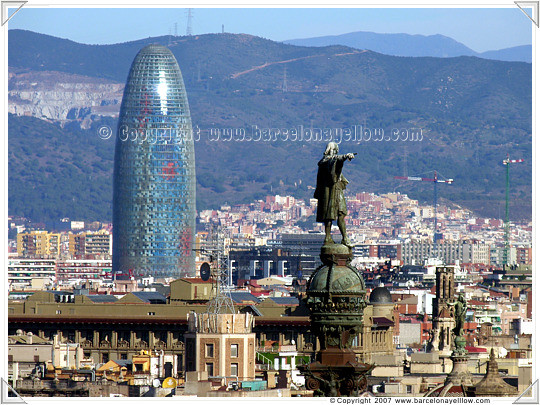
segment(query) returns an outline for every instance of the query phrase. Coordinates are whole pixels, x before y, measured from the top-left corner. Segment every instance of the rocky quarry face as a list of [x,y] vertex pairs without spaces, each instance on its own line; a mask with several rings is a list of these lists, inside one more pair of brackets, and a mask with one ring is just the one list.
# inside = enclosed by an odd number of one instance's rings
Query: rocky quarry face
[[64,123],[75,120],[79,121],[82,128],[88,128],[94,116],[109,116],[114,117],[118,116],[124,88],[124,84],[107,80],[78,75],[52,71],[28,72],[19,72],[10,70],[9,74],[8,95],[8,108],[10,113],[20,116],[24,115]]

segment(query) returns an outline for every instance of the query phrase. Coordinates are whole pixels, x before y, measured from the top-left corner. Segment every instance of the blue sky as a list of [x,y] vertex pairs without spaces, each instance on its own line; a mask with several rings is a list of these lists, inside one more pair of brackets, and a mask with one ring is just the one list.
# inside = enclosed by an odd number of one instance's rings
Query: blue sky
[[[532,41],[532,23],[517,7],[472,9],[468,8],[379,8],[335,9],[313,8],[308,9],[290,8],[263,9],[259,8],[194,8],[192,22],[193,34],[199,34],[220,32],[224,23],[226,32],[251,34],[278,41],[290,39],[340,34],[357,31],[371,31],[380,33],[439,34],[451,37],[478,52],[528,44]],[[153,36],[167,35],[174,32],[174,24],[177,23],[178,35],[185,35],[187,22],[187,8],[150,9],[146,8],[103,8],[99,9],[67,8],[32,8],[25,5],[9,22],[9,29],[26,29],[89,44],[99,44],[123,42]]]

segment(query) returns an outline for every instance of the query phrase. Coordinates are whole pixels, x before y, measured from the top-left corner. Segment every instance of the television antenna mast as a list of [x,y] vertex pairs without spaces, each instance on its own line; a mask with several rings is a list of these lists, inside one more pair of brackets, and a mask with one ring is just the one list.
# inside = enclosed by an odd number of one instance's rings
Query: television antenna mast
[[193,15],[192,8],[188,8],[187,13],[187,22],[186,35],[188,36],[192,36],[193,33],[192,28],[192,23]]
[[[236,313],[231,295],[229,289],[229,259],[228,254],[225,254],[225,241],[222,233],[217,225],[212,225],[208,239],[207,246],[201,249],[202,252],[210,257],[211,266],[210,267],[210,273],[213,277],[214,282],[212,290],[214,295],[207,303],[206,313],[211,314],[232,313]],[[200,275],[203,276],[203,270]]]
[[509,208],[509,201],[510,179],[509,174],[510,164],[519,163],[524,162],[524,159],[510,159],[508,153],[507,156],[503,161],[503,165],[505,165],[506,171],[506,197],[504,229],[504,240],[503,263],[503,267],[509,264],[510,259],[509,255],[510,251],[510,231]]

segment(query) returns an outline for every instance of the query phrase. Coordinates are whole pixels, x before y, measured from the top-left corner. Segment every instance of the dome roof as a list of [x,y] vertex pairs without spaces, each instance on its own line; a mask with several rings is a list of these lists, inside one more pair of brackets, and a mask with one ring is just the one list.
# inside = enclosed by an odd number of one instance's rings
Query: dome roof
[[[327,291],[335,293],[357,294],[361,295],[365,295],[365,284],[363,278],[358,272],[351,268],[346,266],[337,266],[333,267],[330,280],[328,276],[329,267],[325,266],[315,273],[310,281],[308,291]],[[329,288],[326,287],[328,283]]]
[[392,299],[391,295],[389,291],[386,287],[377,287],[372,291],[370,295],[369,300],[371,304],[390,304],[392,303]]
[[447,383],[441,384],[429,391],[423,396],[428,397],[464,397],[468,396],[466,391],[466,387],[460,384],[457,385],[451,382]]

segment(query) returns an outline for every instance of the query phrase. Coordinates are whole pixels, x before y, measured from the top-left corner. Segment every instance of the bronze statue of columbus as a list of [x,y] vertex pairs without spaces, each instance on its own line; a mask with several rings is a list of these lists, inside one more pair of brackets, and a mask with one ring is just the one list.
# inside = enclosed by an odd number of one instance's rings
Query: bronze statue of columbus
[[342,244],[350,248],[352,244],[347,236],[345,224],[345,217],[347,214],[346,202],[344,196],[344,191],[348,182],[341,172],[345,161],[354,159],[355,153],[350,153],[338,156],[339,148],[335,142],[329,142],[324,153],[323,157],[318,163],[317,182],[314,197],[318,200],[317,215],[316,221],[325,224],[325,235],[324,245],[335,243],[332,239],[331,232],[332,222],[336,220],[342,236]]

